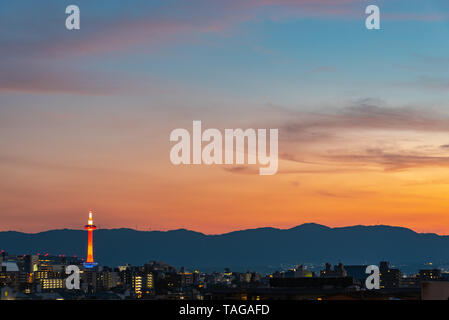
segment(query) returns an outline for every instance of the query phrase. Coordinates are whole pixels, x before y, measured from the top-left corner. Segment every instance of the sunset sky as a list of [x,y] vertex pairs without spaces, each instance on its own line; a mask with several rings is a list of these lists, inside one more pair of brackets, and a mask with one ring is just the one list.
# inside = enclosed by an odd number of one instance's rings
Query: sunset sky
[[[449,2],[445,0],[212,0],[103,1],[19,0],[0,2],[0,230],[39,231],[64,228],[80,229],[87,221],[87,210],[94,209],[94,222],[101,228],[127,227],[142,230],[164,230],[184,228],[211,234],[265,226],[288,228],[307,222],[336,226],[384,224],[407,227],[416,231],[449,234]],[[177,127],[192,130],[192,120],[201,120],[204,128],[279,128],[279,172],[272,176],[259,176],[259,165],[241,166],[174,166],[170,161],[170,132]],[[65,28],[65,7],[71,4],[79,5],[81,12],[81,30],[69,31]],[[381,8],[381,30],[366,30],[365,25],[365,7],[373,3]]]

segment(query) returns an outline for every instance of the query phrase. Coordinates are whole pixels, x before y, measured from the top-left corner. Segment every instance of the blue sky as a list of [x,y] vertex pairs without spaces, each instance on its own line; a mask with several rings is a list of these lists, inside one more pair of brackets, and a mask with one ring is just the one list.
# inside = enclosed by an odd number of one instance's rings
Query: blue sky
[[[342,221],[346,223],[369,223],[386,218],[385,223],[404,224],[406,220],[397,212],[387,219],[388,205],[396,199],[413,197],[419,191],[406,189],[408,179],[418,182],[441,176],[428,168],[447,168],[449,160],[445,146],[449,115],[449,2],[442,0],[238,0],[101,1],[20,0],[0,3],[0,136],[0,169],[7,173],[0,185],[0,211],[6,226],[13,226],[33,208],[56,225],[78,225],[65,212],[79,212],[90,206],[111,211],[113,225],[124,226],[120,213],[132,198],[136,202],[134,222],[143,221],[147,211],[156,212],[155,220],[163,229],[189,223],[192,228],[214,231],[233,230],[240,226],[238,216],[216,223],[200,213],[184,221],[167,202],[167,194],[199,185],[198,181],[218,181],[216,188],[254,185],[247,175],[239,175],[218,169],[213,173],[194,175],[189,171],[174,171],[168,162],[168,134],[173,128],[190,126],[192,120],[202,120],[212,127],[278,127],[281,133],[281,173],[275,184],[277,198],[289,204],[297,184],[304,187],[302,194],[310,203],[307,208],[317,214],[315,222],[339,224],[318,204],[334,184],[316,185],[298,172],[335,172],[356,167],[362,177],[367,168],[382,171],[381,183],[392,183],[395,188],[374,201],[383,205],[381,218],[373,213],[356,219],[355,211],[365,209],[366,199],[350,210]],[[264,215],[246,224],[287,226],[307,218],[294,203],[278,214],[278,202],[273,202]],[[344,200],[348,194],[370,197],[376,178],[367,173],[363,185],[349,185],[338,191]],[[65,30],[65,7],[76,3],[81,9],[81,31]],[[381,11],[381,30],[366,30],[364,7],[377,4]],[[177,199],[184,210],[207,213],[207,203],[191,203],[196,195],[183,192]],[[228,211],[234,212],[227,199],[236,195],[229,191],[222,195],[210,195]],[[29,216],[29,230],[47,228],[34,216]],[[432,202],[436,216],[447,209],[440,198]],[[56,193],[63,199],[52,204],[42,200]],[[328,203],[328,208],[343,207],[342,203]],[[125,194],[128,201],[119,202],[117,194]],[[155,198],[139,197],[151,191]],[[415,221],[424,221],[420,211]],[[430,230],[439,230],[437,225],[429,225]],[[249,211],[260,208],[255,204]]]
[[[368,1],[343,1],[343,13],[326,13],[327,4],[318,4],[302,12],[302,1],[280,1],[281,5],[256,6],[253,1],[247,1],[247,6],[237,4],[239,11],[234,11],[219,1],[210,1],[210,8],[202,1],[194,1],[187,4],[182,1],[136,1],[134,6],[120,1],[79,2],[82,14],[82,29],[72,34],[58,26],[63,24],[65,15],[61,14],[66,4],[59,1],[41,1],[38,7],[27,1],[18,1],[3,8],[2,37],[6,50],[2,55],[3,69],[12,61],[32,65],[30,70],[47,68],[57,73],[62,69],[75,77],[83,77],[95,73],[97,85],[116,72],[118,78],[132,78],[173,83],[178,86],[188,86],[226,96],[231,95],[259,99],[268,98],[291,104],[300,97],[307,101],[313,101],[317,95],[330,100],[353,95],[363,97],[381,91],[384,98],[407,102],[425,99],[447,98],[447,93],[439,92],[438,87],[445,84],[448,50],[448,20],[441,18],[449,7],[442,1],[379,1],[382,15],[382,31],[369,31],[364,28],[364,8]],[[421,87],[416,90],[408,90],[412,86]]]

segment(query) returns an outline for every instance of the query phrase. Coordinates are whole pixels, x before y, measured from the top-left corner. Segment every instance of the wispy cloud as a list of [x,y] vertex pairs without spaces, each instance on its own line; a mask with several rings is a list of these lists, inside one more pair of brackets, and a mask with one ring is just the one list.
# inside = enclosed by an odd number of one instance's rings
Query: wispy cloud
[[290,111],[286,112],[287,120],[280,125],[281,131],[285,133],[281,136],[289,140],[310,140],[327,139],[342,131],[355,130],[377,130],[414,131],[449,132],[449,115],[428,108],[406,107],[389,107],[384,105],[384,102],[374,99],[361,99],[350,106],[339,108],[329,109],[321,108],[319,112]]
[[105,75],[93,74],[74,69],[69,66],[63,69],[49,66],[45,68],[39,65],[28,65],[24,63],[17,62],[13,62],[6,65],[6,63],[0,63],[2,71],[0,77],[0,92],[24,92],[47,93],[63,93],[95,95],[115,94],[125,88],[120,86],[118,82],[113,80]]
[[332,192],[325,190],[320,190],[316,191],[316,194],[320,196],[334,198],[341,198],[346,199],[357,198],[376,195],[377,193],[373,191],[368,191],[352,190],[349,192]]
[[[94,66],[95,58],[100,62],[106,56],[118,57],[123,54],[149,52],[163,45],[189,43],[198,41],[206,34],[224,35],[239,32],[234,27],[249,21],[269,19],[276,20],[296,18],[319,17],[360,18],[360,2],[355,0],[207,0],[156,2],[139,2],[138,8],[116,3],[106,10],[96,3],[82,0],[78,2],[82,10],[82,26],[80,31],[70,33],[63,27],[64,19],[64,4],[34,5],[23,3],[18,4],[12,3],[4,7],[5,18],[0,20],[0,29],[8,30],[8,34],[0,36],[0,62],[0,90],[5,91],[70,92],[77,93],[81,92],[116,91],[116,87],[108,81],[111,77],[104,73],[101,80],[89,81],[93,77],[101,75],[96,67],[86,67],[85,71],[76,73],[70,66],[76,58],[81,65],[86,63],[85,59],[92,59],[89,66]],[[335,66],[321,66],[312,72],[335,72]],[[60,63],[59,67],[52,70],[45,69],[46,64],[56,61]],[[92,88],[96,83],[102,83],[102,88]],[[20,14],[20,18],[15,19],[10,18]],[[31,70],[27,68],[30,64],[34,64]],[[435,83],[429,85],[439,85]]]
[[346,171],[349,165],[371,171],[373,166],[387,170],[400,170],[421,167],[449,166],[449,158],[444,152],[449,148],[441,143],[441,139],[449,130],[449,115],[431,108],[417,107],[393,107],[380,100],[374,99],[361,99],[345,107],[329,109],[320,108],[320,111],[296,111],[277,108],[280,113],[284,112],[285,121],[270,125],[279,127],[281,141],[280,146],[280,159],[296,163],[307,170],[311,168],[316,171],[329,170],[329,166]]
[[330,160],[338,162],[352,163],[364,165],[377,165],[381,166],[388,171],[393,171],[423,167],[449,167],[449,156],[432,156],[424,154],[409,154],[403,153],[401,154],[389,153],[382,150],[366,150],[365,154],[356,154],[334,155],[326,157]]
[[418,80],[414,83],[411,84],[415,86],[421,88],[437,90],[449,92],[449,78],[424,76],[422,76],[418,78]]

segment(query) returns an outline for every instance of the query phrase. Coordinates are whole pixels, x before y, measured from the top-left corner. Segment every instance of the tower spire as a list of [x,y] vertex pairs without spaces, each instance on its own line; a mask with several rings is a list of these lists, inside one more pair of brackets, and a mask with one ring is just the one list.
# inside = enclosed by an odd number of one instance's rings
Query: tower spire
[[89,214],[88,223],[85,227],[85,230],[89,231],[88,232],[88,237],[87,258],[85,264],[84,262],[84,267],[89,268],[91,268],[97,265],[97,264],[98,263],[94,262],[93,253],[93,232],[96,228],[96,227],[93,223],[93,214],[92,210],[89,210]]
[[90,211],[89,209],[89,214],[88,225],[93,225],[93,219],[92,214],[93,214],[91,209]]

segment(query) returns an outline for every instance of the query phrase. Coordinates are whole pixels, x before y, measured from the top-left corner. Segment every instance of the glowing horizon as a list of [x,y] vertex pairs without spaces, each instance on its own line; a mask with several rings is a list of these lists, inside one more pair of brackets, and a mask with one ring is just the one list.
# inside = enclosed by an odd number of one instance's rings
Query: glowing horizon
[[[82,21],[81,30],[74,32],[64,30],[65,4],[45,0],[37,4],[27,1],[0,5],[3,13],[0,60],[0,167],[2,178],[0,184],[0,230],[36,231],[81,227],[86,208],[94,208],[99,227],[165,230],[182,228],[212,234],[262,227],[289,228],[308,222],[334,227],[361,225],[388,225],[406,227],[418,232],[449,234],[449,101],[449,44],[445,40],[449,35],[449,3],[441,0],[376,1],[382,11],[382,30],[369,31],[364,28],[364,4],[351,0],[209,1],[193,0],[187,5],[183,2],[138,1],[138,8],[116,1],[103,4],[80,0]],[[175,166],[169,161],[171,131],[176,128],[191,128],[193,120],[201,120],[204,128],[279,128],[279,169],[275,176],[259,176],[257,166]]]

